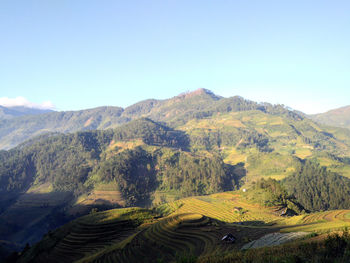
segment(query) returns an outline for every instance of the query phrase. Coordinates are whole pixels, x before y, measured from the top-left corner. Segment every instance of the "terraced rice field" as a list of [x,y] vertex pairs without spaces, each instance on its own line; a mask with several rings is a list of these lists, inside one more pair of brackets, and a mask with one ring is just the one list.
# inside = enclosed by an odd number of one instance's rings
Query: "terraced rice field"
[[294,155],[302,159],[304,159],[312,155],[312,151],[310,149],[306,148],[298,148],[295,150],[295,154]]
[[[104,253],[98,257],[84,259],[88,262],[94,262],[98,263],[107,262],[156,262],[156,260],[163,260],[163,262],[173,262],[177,255],[196,255],[205,256],[214,253],[222,253],[239,247],[245,242],[245,238],[253,239],[258,238],[271,231],[271,229],[257,228],[243,229],[246,231],[242,231],[242,227],[230,225],[220,222],[199,214],[187,213],[182,214],[175,214],[163,219],[137,234],[122,249],[121,246],[108,253]],[[225,243],[220,239],[229,232],[234,234],[237,239],[236,243]]]
[[111,183],[105,184],[101,183],[97,184],[94,190],[93,189],[89,195],[85,194],[79,197],[73,207],[69,209],[68,214],[72,215],[81,214],[87,214],[92,208],[100,206],[106,206],[111,208],[120,207],[125,207],[125,201],[120,191],[116,190],[118,189],[116,182]]
[[246,154],[241,153],[238,151],[233,147],[223,147],[222,151],[225,157],[224,162],[229,164],[234,165],[241,162],[246,162],[247,156]]
[[139,231],[136,227],[140,224],[132,218],[152,218],[151,212],[141,209],[130,208],[132,209],[121,209],[111,210],[93,215],[89,215],[75,220],[56,231],[45,236],[41,245],[44,252],[32,262],[44,263],[51,262],[56,263],[60,262],[64,263],[73,262],[93,254],[97,254],[112,246],[121,242]]
[[95,253],[102,249],[126,238],[131,234],[134,229],[131,223],[125,220],[116,222],[100,224],[91,224],[77,223],[72,232],[71,232],[62,240],[56,245],[50,255],[49,262],[71,262],[79,259],[89,254]]
[[204,252],[211,252],[218,240],[217,235],[220,235],[217,233],[202,232],[202,228],[210,225],[210,219],[198,214],[182,214],[168,217],[163,219],[137,234],[123,249],[117,249],[100,257],[93,260],[92,262],[154,262],[156,259],[156,255],[165,255],[162,259],[166,262],[173,259],[177,253],[192,254],[201,254]]
[[[245,244],[263,237],[271,237],[269,241],[272,245],[281,240],[289,240],[289,235],[293,238],[300,236],[294,233],[285,235],[279,232],[322,232],[330,230],[338,230],[350,225],[350,210],[342,210],[322,212],[286,218],[278,216],[273,212],[274,208],[268,208],[245,202],[239,192],[228,192],[204,196],[192,197],[179,200],[164,205],[159,209],[150,210],[137,208],[114,209],[86,216],[72,222],[53,234],[47,236],[43,244],[54,244],[49,248],[43,248],[42,258],[37,258],[32,262],[64,262],[94,262],[98,263],[107,262],[155,262],[159,260],[166,262],[175,262],[178,255],[195,255],[201,257],[242,248]],[[230,232],[236,239],[234,243],[225,243],[220,239]],[[238,212],[234,209],[238,207],[243,209]],[[159,212],[163,212],[163,217],[160,216]]]
[[350,226],[350,220],[349,216],[350,214],[350,210],[335,210],[331,211],[319,212],[304,216],[300,216],[288,219],[286,221],[287,224],[292,225],[282,231],[310,231],[323,233],[321,232],[327,232],[333,230],[341,230],[345,228]]
[[7,211],[0,215],[2,219],[18,226],[28,228],[33,225],[39,222],[51,212],[51,210],[57,207],[63,203],[69,200],[70,196],[64,193],[58,193],[35,194],[34,193],[24,194],[16,200],[16,202],[7,209]]
[[[180,200],[169,204],[169,206],[178,207],[177,213],[191,213],[195,212],[221,221],[229,223],[240,222],[251,222],[252,224],[260,222],[262,224],[267,224],[279,219],[279,217],[271,213],[273,210],[265,208],[255,204],[249,204],[240,200],[239,196],[234,194],[228,193],[221,193],[219,194],[215,194],[208,197],[193,197]],[[235,211],[235,207],[240,207],[244,208],[241,214]]]

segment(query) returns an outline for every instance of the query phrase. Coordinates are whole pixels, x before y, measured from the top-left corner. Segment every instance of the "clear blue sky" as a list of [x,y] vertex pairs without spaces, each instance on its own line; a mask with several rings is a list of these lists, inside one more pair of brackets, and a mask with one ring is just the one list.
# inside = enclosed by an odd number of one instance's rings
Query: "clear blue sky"
[[134,1],[44,0],[40,1],[22,0],[0,0],[0,97],[14,98],[21,96],[31,102],[39,104],[50,100],[58,110],[74,110],[105,105],[126,106],[147,98],[165,99],[186,91],[205,88],[225,97],[239,95],[252,100],[283,104],[308,113],[320,112],[350,104],[350,1],[330,1],[314,0],[290,1],[206,0],[192,1],[184,0]]

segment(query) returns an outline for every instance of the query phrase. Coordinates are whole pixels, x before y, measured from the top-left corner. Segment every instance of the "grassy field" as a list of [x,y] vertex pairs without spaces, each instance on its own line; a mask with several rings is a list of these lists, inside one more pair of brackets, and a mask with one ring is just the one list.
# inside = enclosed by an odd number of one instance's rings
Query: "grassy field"
[[224,147],[223,146],[222,153],[224,157],[224,162],[232,165],[236,165],[238,163],[245,163],[247,159],[247,155],[239,151],[234,147]]
[[[267,234],[278,232],[296,232],[303,231],[313,233],[326,233],[343,229],[350,226],[350,210],[341,210],[321,212],[290,217],[281,217],[276,213],[277,207],[266,207],[247,201],[244,194],[238,191],[233,191],[205,196],[191,197],[160,205],[151,209],[131,208],[115,209],[96,213],[80,218],[45,236],[44,240],[27,252],[24,262],[32,257],[37,262],[91,262],[157,262],[176,262],[182,257],[192,255],[200,258],[219,253],[224,253],[233,249],[239,249],[248,242],[258,239]],[[228,233],[232,233],[236,239],[236,243],[225,243],[220,239]],[[39,257],[35,257],[36,251],[44,250]]]

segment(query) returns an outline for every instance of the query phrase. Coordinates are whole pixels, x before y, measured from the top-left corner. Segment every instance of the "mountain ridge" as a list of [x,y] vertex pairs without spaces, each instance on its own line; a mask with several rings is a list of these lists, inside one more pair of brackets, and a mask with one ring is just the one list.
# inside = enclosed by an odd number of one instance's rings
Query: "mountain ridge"
[[346,106],[335,109],[330,110],[324,113],[315,114],[313,115],[309,115],[310,118],[316,121],[327,125],[346,128],[350,129],[350,105]]
[[32,115],[45,114],[43,113],[53,112],[53,110],[48,110],[44,109],[34,108],[22,106],[17,106],[7,107],[0,105],[0,120],[6,119],[10,119],[22,116]]
[[[10,149],[24,141],[47,132],[63,132],[63,133],[89,130],[113,128],[137,118],[143,117],[147,117],[156,121],[166,122],[171,126],[176,126],[179,122],[183,122],[195,116],[205,116],[220,111],[244,110],[250,108],[260,109],[267,108],[271,110],[274,106],[268,103],[260,104],[250,101],[238,96],[227,98],[221,97],[206,89],[199,89],[192,92],[184,93],[169,99],[162,100],[150,99],[138,102],[124,109],[120,107],[105,106],[78,111],[51,112],[38,115],[22,116],[16,118],[0,120],[0,149]],[[291,112],[280,106],[279,111]]]

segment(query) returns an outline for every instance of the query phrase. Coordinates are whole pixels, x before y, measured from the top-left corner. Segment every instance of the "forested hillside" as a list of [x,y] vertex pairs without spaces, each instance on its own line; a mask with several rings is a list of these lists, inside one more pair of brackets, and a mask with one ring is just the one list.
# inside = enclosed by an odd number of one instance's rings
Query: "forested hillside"
[[350,179],[329,171],[324,167],[319,166],[319,163],[308,161],[298,169],[295,174],[288,177],[283,181],[291,194],[294,195],[303,206],[310,211],[321,211],[339,209],[346,209],[350,208]]
[[[80,132],[73,134],[54,134],[30,141],[10,151],[1,151],[0,156],[0,187],[2,204],[0,219],[11,227],[12,231],[10,240],[20,243],[37,239],[43,232],[31,233],[41,224],[50,220],[49,227],[56,225],[78,215],[87,213],[93,208],[103,209],[123,206],[142,205],[150,205],[153,201],[155,192],[171,192],[176,198],[187,196],[211,193],[234,189],[238,183],[238,177],[235,173],[233,166],[224,164],[220,157],[214,155],[208,156],[194,154],[187,150],[189,146],[189,137],[181,131],[177,131],[148,119],[139,119],[114,130],[86,132]],[[37,214],[33,213],[28,217],[24,216],[13,221],[11,217],[25,209],[30,215],[30,210],[37,209]],[[101,195],[89,204],[89,197],[102,191],[110,192],[110,198]],[[9,238],[8,231],[3,230],[7,233],[1,233],[1,239]],[[53,213],[61,214],[57,221],[52,217]],[[25,228],[26,233],[19,234]],[[61,197],[54,195],[61,192]],[[28,205],[23,208],[24,202]]]

